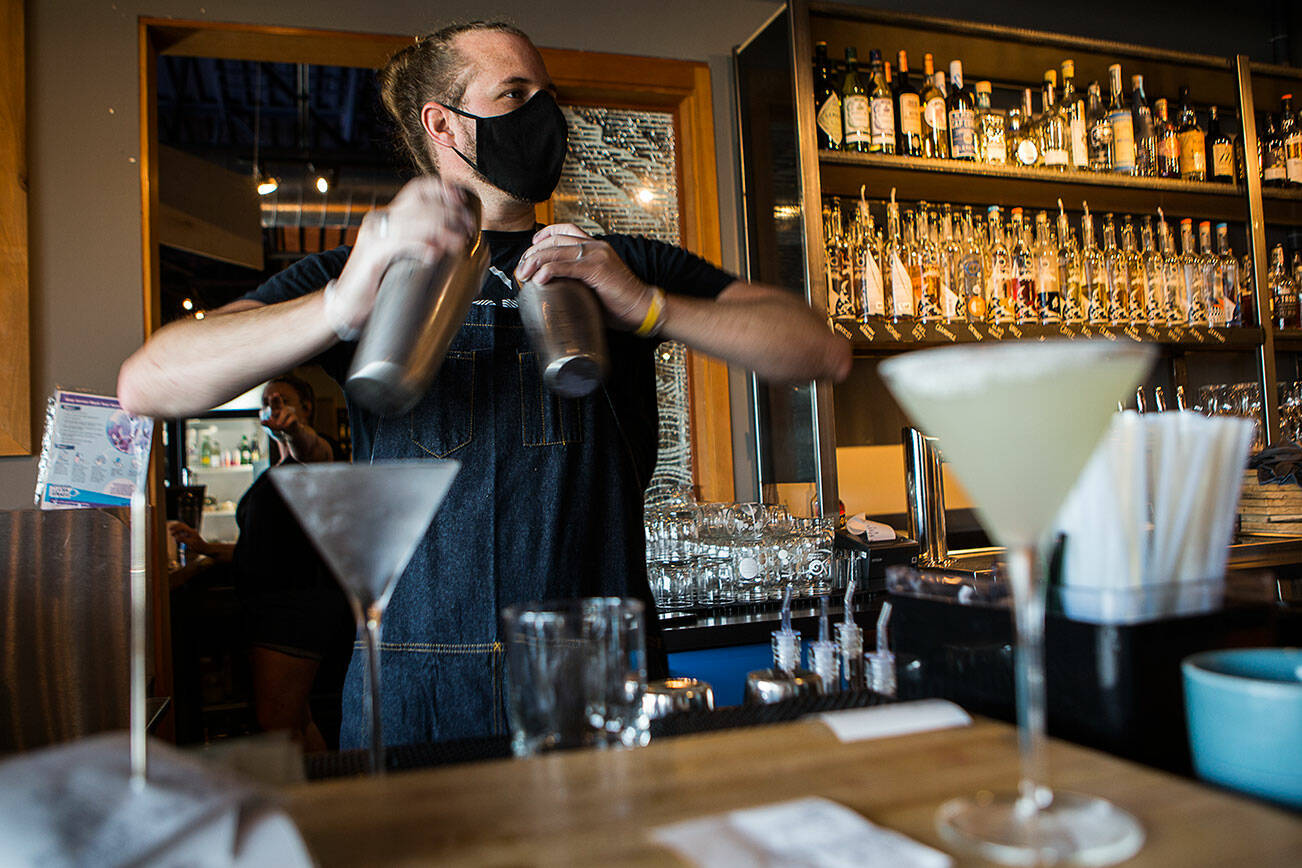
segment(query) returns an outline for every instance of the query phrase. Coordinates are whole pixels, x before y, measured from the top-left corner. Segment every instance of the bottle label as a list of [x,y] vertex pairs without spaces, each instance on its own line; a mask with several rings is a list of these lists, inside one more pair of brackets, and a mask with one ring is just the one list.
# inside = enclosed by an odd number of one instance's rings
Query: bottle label
[[1230,143],[1219,142],[1213,144],[1213,163],[1212,172],[1213,176],[1232,178],[1234,170],[1233,149]]
[[845,140],[847,144],[869,143],[871,136],[870,127],[871,119],[869,99],[865,94],[848,95],[844,101],[844,116]]
[[864,253],[863,284],[863,312],[865,316],[882,316],[885,312],[885,301],[882,275],[875,257],[870,250]]
[[1178,162],[1180,153],[1179,138],[1175,135],[1167,135],[1157,141],[1157,154],[1159,158],[1173,162]]
[[895,123],[893,101],[888,97],[876,97],[871,100],[871,144],[875,146],[894,145],[895,139]]
[[1133,119],[1129,111],[1124,109],[1109,114],[1109,120],[1113,135],[1113,164],[1115,169],[1119,171],[1133,170],[1135,166],[1135,149]]
[[927,101],[925,109],[925,120],[928,126],[934,130],[947,130],[946,110],[943,98],[936,97]]
[[1070,131],[1072,158],[1072,165],[1078,168],[1084,168],[1088,166],[1088,156],[1086,146],[1085,125],[1082,108],[1078,105],[1071,119]]
[[967,108],[961,108],[950,112],[948,117],[951,140],[951,157],[957,159],[976,159],[975,114]]
[[890,264],[892,290],[891,294],[892,302],[892,316],[897,317],[911,317],[913,313],[913,294],[912,283],[909,273],[897,253],[893,251]]
[[1018,142],[1016,155],[1019,163],[1024,166],[1035,166],[1038,156],[1038,149],[1034,141],[1028,138],[1025,138]]
[[1196,130],[1190,130],[1179,134],[1180,168],[1182,175],[1199,174],[1206,174],[1205,138],[1204,134]]
[[1044,166],[1066,166],[1068,162],[1068,151],[1064,148],[1044,148]]
[[1264,148],[1263,153],[1263,179],[1267,181],[1283,181],[1287,177],[1286,170],[1286,160],[1282,149],[1272,148]]
[[1290,136],[1286,142],[1285,151],[1285,171],[1287,179],[1294,183],[1302,183],[1302,134],[1295,134]]
[[1007,151],[1005,141],[1001,138],[997,139],[987,139],[985,145],[985,162],[991,164],[1003,165],[1007,163]]
[[843,136],[841,102],[837,94],[831,94],[820,107],[817,113],[817,125],[828,138],[834,147],[838,147],[842,144]]
[[921,137],[921,122],[919,98],[916,94],[906,93],[901,95],[899,99],[900,119],[900,128],[903,133],[914,136]]

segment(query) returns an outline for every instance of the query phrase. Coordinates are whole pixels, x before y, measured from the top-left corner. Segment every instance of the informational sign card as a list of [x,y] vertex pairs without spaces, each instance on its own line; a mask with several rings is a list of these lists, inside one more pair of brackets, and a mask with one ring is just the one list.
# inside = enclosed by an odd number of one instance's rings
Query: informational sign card
[[153,426],[153,419],[134,416],[123,410],[115,398],[56,389],[48,410],[36,491],[37,505],[42,509],[129,506],[133,492],[145,487]]

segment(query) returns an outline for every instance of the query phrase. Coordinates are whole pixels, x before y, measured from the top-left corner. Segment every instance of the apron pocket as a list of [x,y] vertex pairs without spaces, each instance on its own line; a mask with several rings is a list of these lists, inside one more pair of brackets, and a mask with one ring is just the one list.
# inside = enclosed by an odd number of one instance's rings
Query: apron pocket
[[582,399],[561,398],[546,387],[539,369],[537,354],[533,352],[518,352],[518,361],[523,445],[534,446],[566,445],[582,442]]
[[410,437],[413,443],[427,454],[437,458],[445,458],[470,443],[473,437],[476,353],[472,351],[448,351],[432,386],[409,415]]

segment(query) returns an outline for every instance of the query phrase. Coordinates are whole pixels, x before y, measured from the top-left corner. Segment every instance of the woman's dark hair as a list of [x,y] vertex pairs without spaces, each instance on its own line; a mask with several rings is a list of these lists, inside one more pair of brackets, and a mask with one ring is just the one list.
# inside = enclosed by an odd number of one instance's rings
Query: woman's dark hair
[[[315,395],[314,390],[308,382],[291,374],[285,374],[271,379],[268,383],[282,383],[290,386],[298,395],[300,403],[306,408],[309,404],[311,408],[310,415],[315,413]],[[307,422],[311,424],[312,420],[308,418]]]
[[503,21],[481,21],[450,25],[423,37],[396,52],[378,74],[381,96],[386,109],[396,123],[399,146],[420,174],[437,174],[437,165],[428,146],[427,135],[420,120],[423,106],[432,100],[456,106],[465,94],[465,82],[461,75],[467,62],[454,47],[456,36],[469,31],[496,31],[511,34],[528,40],[528,36],[516,27]]

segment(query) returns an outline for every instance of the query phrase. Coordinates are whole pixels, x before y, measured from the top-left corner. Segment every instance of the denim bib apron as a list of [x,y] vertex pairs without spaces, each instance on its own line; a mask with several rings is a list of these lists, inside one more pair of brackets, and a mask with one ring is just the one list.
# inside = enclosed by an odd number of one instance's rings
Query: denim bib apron
[[[627,432],[616,415],[619,369],[613,370],[609,386],[581,399],[561,399],[546,389],[522,325],[514,294],[497,275],[490,274],[429,391],[409,415],[386,418],[354,414],[355,462],[416,458],[457,459],[463,467],[394,591],[384,619],[381,649],[382,719],[385,742],[396,745],[506,733],[503,649],[498,631],[499,610],[517,602],[598,595],[634,596],[647,604],[649,663],[655,678],[664,661],[645,569],[642,498],[646,481],[629,444],[647,432]],[[344,684],[342,748],[365,745],[368,725],[363,712],[363,659],[358,644]],[[629,336],[612,334],[612,359],[631,346]],[[655,387],[636,376],[632,388]],[[635,351],[649,354],[652,348],[642,341]]]

